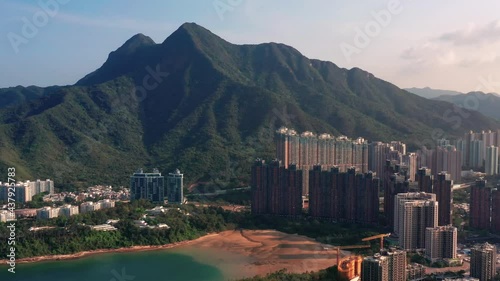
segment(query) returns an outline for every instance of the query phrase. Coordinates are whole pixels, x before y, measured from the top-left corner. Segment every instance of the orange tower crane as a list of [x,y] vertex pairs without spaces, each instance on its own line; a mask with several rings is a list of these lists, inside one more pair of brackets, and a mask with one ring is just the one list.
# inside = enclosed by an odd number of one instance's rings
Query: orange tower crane
[[381,251],[384,247],[384,238],[390,236],[391,234],[392,233],[388,233],[386,234],[381,234],[364,238],[363,237],[362,241],[368,241],[376,239],[380,239],[380,249]]

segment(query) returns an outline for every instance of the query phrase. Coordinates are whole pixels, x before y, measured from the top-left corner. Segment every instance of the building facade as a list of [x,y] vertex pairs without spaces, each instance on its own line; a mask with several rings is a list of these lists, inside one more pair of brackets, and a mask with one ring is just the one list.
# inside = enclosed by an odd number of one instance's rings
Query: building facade
[[130,181],[130,188],[131,200],[135,200],[144,199],[154,202],[163,203],[165,199],[165,195],[164,178],[158,170],[154,168],[153,173],[144,173],[142,169],[140,169],[131,176]]
[[452,224],[453,201],[452,190],[453,184],[453,180],[451,180],[451,175],[446,172],[442,172],[438,174],[434,183],[433,190],[436,195],[436,199],[439,204],[438,219],[438,225],[443,226]]
[[389,264],[388,257],[377,254],[373,255],[375,256],[364,258],[362,263],[361,278],[362,281],[389,281]]
[[302,214],[302,185],[303,181],[302,176],[303,174],[301,170],[298,170],[296,164],[292,164],[287,167],[282,166],[281,161],[273,160],[270,164],[266,164],[262,159],[257,159],[252,167],[251,189],[252,197],[252,204],[251,209],[253,214],[268,214],[288,216],[297,216]]
[[498,147],[494,146],[488,146],[486,149],[485,170],[486,175],[494,175],[498,174],[498,164],[499,158],[498,151]]
[[471,186],[470,216],[470,227],[477,229],[485,229],[485,230],[490,228],[491,204],[491,197],[492,189],[486,186],[487,185],[487,181],[483,179],[478,179],[480,180],[476,180],[475,184]]
[[397,222],[394,229],[395,233],[399,238],[399,246],[405,250],[418,250],[425,249],[425,232],[428,227],[438,227],[438,203],[435,199],[435,194],[419,193],[407,193],[405,194],[398,194],[395,201],[395,211]]
[[168,178],[168,184],[167,188],[168,200],[169,203],[174,203],[181,204],[184,202],[183,189],[183,175],[177,168],[173,173],[169,173]]
[[426,228],[426,243],[425,254],[427,258],[434,262],[438,260],[449,259],[457,259],[457,228],[450,225],[448,226],[440,226],[433,228]]
[[478,279],[482,281],[492,281],[496,274],[496,270],[497,252],[496,246],[486,243],[485,244],[475,245],[471,250],[470,272],[470,276]]
[[356,174],[356,168],[352,167],[345,172],[340,172],[340,167],[334,167],[329,171],[322,171],[320,165],[315,165],[309,173],[309,187],[310,191],[309,198],[309,212],[311,216],[336,221],[354,222],[370,224],[375,224],[378,222],[379,204],[379,199],[378,195],[380,188],[380,180],[374,176],[371,172],[363,174],[360,173]]

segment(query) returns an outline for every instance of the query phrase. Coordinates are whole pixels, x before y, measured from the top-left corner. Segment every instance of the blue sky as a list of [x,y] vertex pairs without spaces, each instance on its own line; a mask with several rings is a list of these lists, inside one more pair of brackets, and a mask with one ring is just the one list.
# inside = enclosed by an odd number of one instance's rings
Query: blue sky
[[[500,92],[500,28],[500,1],[468,1],[456,0],[430,1],[402,0],[339,1],[329,0],[308,1],[290,0],[184,0],[180,1],[155,0],[143,1],[117,0],[100,1],[94,0],[0,0],[0,87],[36,85],[40,86],[73,84],[81,77],[101,66],[109,54],[136,33],[144,33],[160,43],[184,22],[195,22],[233,43],[281,42],[292,46],[308,57],[331,61],[342,67],[351,68],[357,66],[401,87],[429,87],[462,91],[480,90]],[[29,30],[26,25],[33,25],[35,30]],[[51,8],[44,8],[48,3]]]

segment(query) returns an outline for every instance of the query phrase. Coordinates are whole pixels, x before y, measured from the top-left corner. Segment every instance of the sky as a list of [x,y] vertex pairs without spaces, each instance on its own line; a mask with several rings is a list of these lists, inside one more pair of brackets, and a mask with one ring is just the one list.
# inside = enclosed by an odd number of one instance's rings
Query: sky
[[230,42],[237,44],[254,44],[268,42],[278,42],[292,46],[309,58],[331,61],[337,65],[346,68],[359,67],[402,88],[413,87],[426,87],[467,92],[477,90],[488,92],[500,92],[500,1],[484,1],[444,0],[440,1],[392,0],[351,1],[329,0],[302,1],[296,0],[153,0],[143,1],[119,0],[0,0],[0,87],[30,86],[70,85],[102,65],[110,52],[116,49],[135,34],[142,33],[161,43],[184,22],[195,22]]

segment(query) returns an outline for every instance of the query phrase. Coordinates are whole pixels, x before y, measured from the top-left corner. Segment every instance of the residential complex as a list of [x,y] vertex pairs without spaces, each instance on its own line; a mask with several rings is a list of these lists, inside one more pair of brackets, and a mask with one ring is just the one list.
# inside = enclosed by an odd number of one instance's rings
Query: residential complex
[[488,146],[486,149],[485,170],[486,175],[494,175],[498,174],[499,170],[499,160],[498,147],[494,146]]
[[470,276],[478,279],[482,281],[492,281],[496,274],[497,249],[496,246],[487,243],[483,244],[477,245],[471,249],[470,272]]
[[164,178],[161,174],[158,169],[154,169],[152,173],[146,173],[141,169],[139,169],[131,176],[130,181],[130,186],[131,200],[146,199],[150,201],[155,202],[163,203],[166,195],[165,188]]
[[483,229],[488,229],[490,225],[490,203],[491,189],[486,186],[487,181],[483,179],[479,179],[481,180],[476,180],[475,185],[471,186],[471,192],[470,215],[470,226],[474,228]]
[[329,171],[323,171],[320,165],[315,165],[309,173],[309,187],[310,191],[309,198],[309,214],[314,217],[324,218],[336,221],[356,222],[363,223],[374,224],[378,223],[379,201],[378,195],[380,187],[380,180],[374,177],[373,173],[357,174],[354,167],[348,169],[347,172],[340,172],[340,167],[334,167]]
[[453,180],[451,180],[451,176],[446,172],[440,172],[435,179],[433,188],[433,192],[436,196],[437,202],[439,203],[438,220],[438,225],[444,226],[445,225],[449,225],[452,223],[453,201],[452,192]]
[[87,202],[83,202],[80,206],[80,213],[84,213],[96,211],[102,209],[111,208],[115,207],[115,201],[107,199],[106,199],[95,202],[89,201]]
[[33,181],[18,182],[13,186],[9,184],[0,182],[0,201],[7,201],[8,189],[9,187],[15,187],[15,194],[14,199],[18,202],[25,203],[31,201],[34,195],[45,192],[52,194],[54,193],[54,185],[53,181],[49,179],[43,181],[39,180]]
[[183,174],[178,170],[180,169],[176,169],[173,173],[169,173],[167,179],[167,191],[168,203],[176,203],[181,204],[184,202],[183,187]]
[[302,214],[302,171],[297,169],[297,166],[293,164],[286,168],[277,160],[273,160],[270,164],[266,164],[264,160],[257,159],[252,167],[251,185],[252,189],[252,213],[257,214],[271,214],[289,216],[296,216]]
[[403,193],[396,196],[395,205],[395,222],[394,231],[399,237],[399,246],[405,250],[416,250],[425,248],[425,232],[428,227],[434,227],[438,226],[438,203],[435,199],[435,194],[419,193]]
[[425,254],[427,258],[433,262],[438,260],[449,259],[457,259],[457,228],[450,225],[448,226],[440,226],[426,229],[425,248]]
[[375,254],[374,256],[367,257],[363,260],[361,274],[361,280],[366,281],[389,281],[389,261],[387,256],[383,256],[379,254]]

